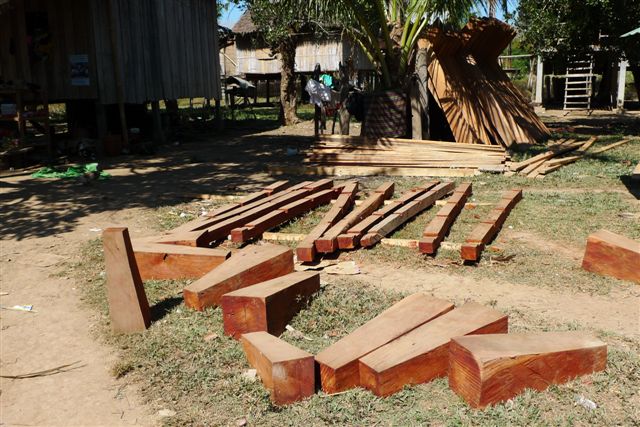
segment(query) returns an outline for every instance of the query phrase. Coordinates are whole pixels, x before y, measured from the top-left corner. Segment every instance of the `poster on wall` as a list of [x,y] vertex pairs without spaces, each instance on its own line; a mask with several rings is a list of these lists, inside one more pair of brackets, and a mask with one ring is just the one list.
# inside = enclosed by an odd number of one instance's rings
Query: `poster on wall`
[[71,85],[74,86],[90,86],[88,55],[86,54],[74,54],[69,56],[70,65]]

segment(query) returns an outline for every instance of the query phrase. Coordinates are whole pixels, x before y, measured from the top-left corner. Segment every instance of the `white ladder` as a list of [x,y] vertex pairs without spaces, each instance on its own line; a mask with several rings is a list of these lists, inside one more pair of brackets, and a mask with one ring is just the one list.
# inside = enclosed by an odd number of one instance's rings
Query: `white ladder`
[[574,59],[569,63],[565,77],[564,111],[577,110],[591,110],[592,85],[593,77],[594,60],[592,54],[585,60]]

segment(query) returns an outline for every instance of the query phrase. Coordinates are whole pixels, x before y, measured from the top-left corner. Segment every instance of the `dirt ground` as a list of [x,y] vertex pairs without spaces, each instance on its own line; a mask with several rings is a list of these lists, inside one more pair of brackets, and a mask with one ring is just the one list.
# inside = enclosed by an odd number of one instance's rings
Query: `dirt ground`
[[[82,185],[75,181],[31,179],[27,173],[16,173],[2,177],[0,224],[0,301],[3,307],[32,304],[34,313],[4,310],[0,313],[1,334],[0,369],[3,376],[26,374],[76,362],[70,369],[58,374],[26,379],[1,379],[0,425],[157,425],[163,417],[142,404],[135,385],[114,378],[110,371],[117,359],[117,351],[97,341],[92,331],[96,323],[95,313],[85,307],[77,290],[78,286],[65,269],[65,264],[78,256],[78,248],[108,226],[127,225],[133,237],[148,235],[156,231],[152,218],[154,208],[185,202],[180,193],[235,194],[253,190],[271,179],[262,167],[267,163],[286,156],[287,148],[304,146],[310,142],[311,126],[306,122],[299,126],[240,137],[230,134],[222,154],[211,140],[201,137],[183,146],[170,146],[149,158],[120,157],[103,165],[114,176],[110,180]],[[574,322],[640,339],[640,291],[613,291],[606,295],[581,293],[469,278],[444,272],[426,275],[418,269],[391,270],[379,265],[362,265],[363,274],[356,279],[377,286],[403,290],[424,290],[437,296],[458,301],[472,299],[482,303],[494,302],[498,308],[516,307],[564,322]],[[525,239],[540,249],[578,261],[584,248],[545,241],[534,235],[509,231],[504,236],[509,239]]]

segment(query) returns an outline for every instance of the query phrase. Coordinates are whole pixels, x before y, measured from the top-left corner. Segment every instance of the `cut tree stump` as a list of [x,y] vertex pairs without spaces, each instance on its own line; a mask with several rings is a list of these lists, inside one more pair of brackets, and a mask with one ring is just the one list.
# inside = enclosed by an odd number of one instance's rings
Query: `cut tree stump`
[[287,275],[228,293],[222,296],[221,304],[223,312],[224,330],[226,334],[238,339],[242,334],[250,332],[264,331],[276,336],[281,334],[290,320],[307,304],[311,298],[320,288],[320,276],[318,272],[302,271],[291,273]]
[[143,331],[149,327],[151,320],[148,302],[136,262],[127,228],[123,227],[107,228],[102,234],[106,272],[106,283],[110,318],[113,331],[117,333],[129,333]]
[[341,249],[356,249],[360,244],[361,238],[374,226],[395,212],[406,206],[416,199],[421,196],[439,183],[439,181],[432,181],[423,186],[411,189],[403,194],[400,198],[391,200],[391,203],[387,204],[359,222],[350,227],[346,232],[338,235],[338,247]]
[[607,345],[592,335],[579,332],[548,332],[544,333],[495,334],[460,337],[453,338],[449,346],[449,387],[474,408],[482,408],[514,397],[528,388],[543,391],[551,385],[564,383],[576,377],[604,370],[607,362]]
[[384,204],[384,201],[392,196],[394,192],[394,182],[387,182],[378,187],[364,202],[329,229],[323,236],[315,241],[315,248],[317,252],[326,253],[330,253],[335,252],[338,248],[338,236],[360,221],[373,213],[377,209]]
[[628,238],[611,232],[606,230],[601,230],[590,235],[587,240],[587,244],[582,264],[583,269],[591,272],[624,280],[640,283],[640,242]]
[[358,182],[347,182],[336,202],[322,219],[320,223],[306,236],[304,240],[299,243],[296,249],[296,254],[299,261],[304,262],[313,262],[316,256],[315,241],[318,239],[341,219],[354,204],[356,195],[358,190]]
[[370,247],[376,244],[399,227],[414,217],[435,204],[436,200],[440,199],[453,191],[456,184],[452,182],[438,184],[434,187],[414,200],[404,205],[372,227],[367,234],[362,237],[360,243],[364,247]]
[[447,202],[439,211],[436,216],[424,229],[422,239],[418,242],[418,247],[421,253],[426,254],[435,254],[443,240],[458,216],[464,207],[467,199],[472,193],[472,187],[471,183],[463,183],[458,186]]
[[167,280],[193,278],[198,279],[226,260],[231,254],[230,250],[215,248],[202,248],[179,245],[173,245],[133,240],[133,249],[137,266],[142,280]]
[[294,270],[292,249],[282,246],[270,244],[248,246],[239,251],[226,261],[198,280],[186,287],[183,292],[185,303],[188,307],[201,311],[208,307],[220,305],[221,295],[249,286],[289,274]]
[[361,358],[359,368],[361,385],[379,396],[386,396],[399,391],[406,385],[418,384],[428,382],[436,378],[445,376],[448,368],[449,344],[451,338],[464,335],[473,334],[506,333],[508,329],[508,317],[493,309],[474,303],[467,303],[415,329]]
[[230,240],[236,243],[242,243],[259,237],[266,231],[307,212],[331,201],[338,195],[342,187],[335,187],[335,188],[311,194],[303,198],[276,209],[259,218],[255,219],[241,227],[232,229],[230,233]]
[[431,297],[421,293],[417,293],[403,299],[354,331],[321,352],[315,358],[320,367],[321,385],[323,390],[327,393],[337,393],[360,385],[360,377],[358,365],[358,360],[362,357],[419,326],[452,310],[454,306],[449,302]]
[[522,198],[522,189],[514,189],[505,192],[500,200],[486,218],[477,225],[466,239],[461,248],[461,256],[464,261],[477,262],[480,258],[481,254],[484,249],[485,245],[492,241],[498,233],[511,211]]
[[270,390],[272,402],[277,405],[286,405],[301,400],[314,394],[315,390],[315,370],[313,356],[308,353],[289,344],[284,341],[265,332],[255,332],[242,335],[243,349],[250,365],[256,369],[265,387]]

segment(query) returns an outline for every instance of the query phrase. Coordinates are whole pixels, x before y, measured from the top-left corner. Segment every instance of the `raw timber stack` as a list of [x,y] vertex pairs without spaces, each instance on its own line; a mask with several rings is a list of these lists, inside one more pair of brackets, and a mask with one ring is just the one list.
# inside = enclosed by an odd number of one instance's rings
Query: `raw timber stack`
[[304,159],[300,172],[311,174],[343,175],[436,176],[469,176],[485,170],[501,172],[509,158],[507,153],[501,147],[480,145],[460,144],[449,142],[393,138],[373,139],[355,136],[321,135]]
[[498,57],[516,35],[516,30],[496,18],[473,19],[460,31],[449,31],[436,27],[429,28],[425,36],[428,43],[429,89],[445,116],[456,142],[468,144],[491,144],[508,147],[516,143],[536,143],[547,138],[551,134],[534,112],[529,103],[521,94],[498,64]]

